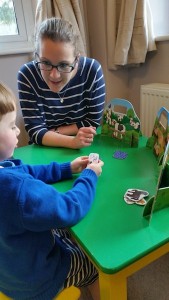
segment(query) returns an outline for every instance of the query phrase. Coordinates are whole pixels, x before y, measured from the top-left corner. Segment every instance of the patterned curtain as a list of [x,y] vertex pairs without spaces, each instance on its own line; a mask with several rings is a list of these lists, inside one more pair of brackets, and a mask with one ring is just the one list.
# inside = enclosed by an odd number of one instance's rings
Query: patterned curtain
[[107,0],[107,44],[108,64],[108,68],[114,70],[118,69],[123,66],[136,66],[141,63],[145,62],[147,52],[150,51],[156,50],[156,46],[153,34],[152,18],[149,0]]

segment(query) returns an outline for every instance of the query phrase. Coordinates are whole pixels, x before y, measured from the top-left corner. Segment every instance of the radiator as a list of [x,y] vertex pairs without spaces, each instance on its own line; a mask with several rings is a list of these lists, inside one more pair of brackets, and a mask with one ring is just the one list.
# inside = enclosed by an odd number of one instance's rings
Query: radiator
[[151,136],[155,120],[157,113],[162,106],[169,110],[169,84],[153,83],[151,84],[141,85],[140,94],[140,114],[141,128],[141,132],[146,136]]

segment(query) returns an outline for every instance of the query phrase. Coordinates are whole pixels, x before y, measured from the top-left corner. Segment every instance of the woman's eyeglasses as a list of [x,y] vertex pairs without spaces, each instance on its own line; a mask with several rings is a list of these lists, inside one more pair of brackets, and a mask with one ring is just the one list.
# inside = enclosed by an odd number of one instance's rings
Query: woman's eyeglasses
[[56,68],[58,72],[63,73],[71,73],[74,69],[78,59],[77,60],[77,56],[75,59],[73,63],[72,64],[68,64],[63,62],[64,63],[59,63],[58,65],[54,65],[47,61],[39,61],[40,59],[38,54],[37,53],[35,54],[37,58],[36,64],[37,64],[39,69],[42,70],[46,71],[50,71],[54,68]]

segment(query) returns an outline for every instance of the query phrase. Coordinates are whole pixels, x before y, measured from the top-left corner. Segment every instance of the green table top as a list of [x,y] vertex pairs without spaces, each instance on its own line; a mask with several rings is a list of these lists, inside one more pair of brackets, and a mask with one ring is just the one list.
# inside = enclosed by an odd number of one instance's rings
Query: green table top
[[[87,155],[93,152],[99,153],[100,157],[104,162],[103,172],[99,178],[97,188],[95,200],[90,211],[84,219],[79,223],[71,228],[71,232],[87,253],[99,268],[106,273],[112,274],[117,272],[169,241],[169,209],[166,208],[153,214],[153,217],[150,226],[146,219],[142,217],[144,207],[135,204],[129,205],[124,202],[123,197],[127,189],[132,188],[136,188],[145,190],[149,192],[149,198],[155,194],[159,169],[157,161],[153,154],[151,149],[145,147],[146,139],[141,136],[138,148],[122,148],[110,138],[104,137],[99,134],[95,137],[93,145],[89,147],[78,150],[67,149],[63,148],[55,148],[33,145],[19,148],[15,150],[14,158],[20,158],[25,163],[35,164],[48,163],[52,161],[63,162],[72,160],[78,156]],[[63,192],[71,188],[76,175],[72,180],[68,180],[54,184],[59,191]],[[122,150],[128,153],[127,159],[122,160],[113,158],[113,154],[115,150]]]

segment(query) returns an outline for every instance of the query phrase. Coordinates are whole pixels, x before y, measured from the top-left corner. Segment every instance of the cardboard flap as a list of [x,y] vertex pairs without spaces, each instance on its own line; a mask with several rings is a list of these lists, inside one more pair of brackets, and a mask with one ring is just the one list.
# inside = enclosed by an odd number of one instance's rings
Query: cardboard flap
[[113,139],[114,139],[118,140],[121,144],[123,146],[125,145],[131,147],[137,147],[138,145],[139,138],[140,132],[140,121],[137,115],[136,114],[132,104],[127,100],[116,98],[117,99],[112,99],[106,106],[103,113],[103,120],[102,125],[101,134],[109,136]]
[[148,139],[147,143],[147,147],[154,149],[153,150],[153,152],[158,159],[159,163],[162,161],[162,158],[164,154],[168,140],[169,140],[169,114],[168,110],[164,107],[161,107],[157,114],[154,125],[152,133],[152,136]]

